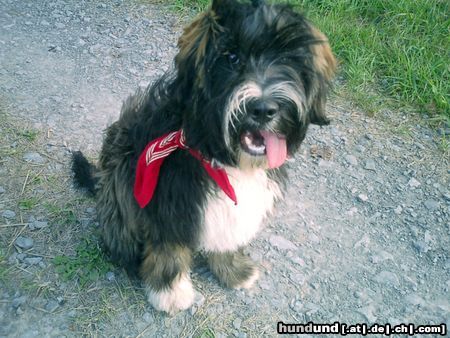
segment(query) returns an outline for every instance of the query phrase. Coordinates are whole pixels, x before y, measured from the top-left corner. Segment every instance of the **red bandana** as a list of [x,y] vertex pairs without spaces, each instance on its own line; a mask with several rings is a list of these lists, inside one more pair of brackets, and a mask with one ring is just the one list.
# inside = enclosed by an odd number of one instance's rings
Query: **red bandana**
[[143,208],[151,201],[157,184],[160,168],[166,157],[179,148],[187,150],[196,158],[200,161],[208,174],[234,203],[238,204],[234,190],[229,181],[225,170],[220,168],[213,168],[210,162],[203,158],[199,151],[191,149],[186,145],[183,131],[179,130],[165,135],[150,142],[141,154],[137,164],[136,175],[134,187],[134,196],[140,207]]

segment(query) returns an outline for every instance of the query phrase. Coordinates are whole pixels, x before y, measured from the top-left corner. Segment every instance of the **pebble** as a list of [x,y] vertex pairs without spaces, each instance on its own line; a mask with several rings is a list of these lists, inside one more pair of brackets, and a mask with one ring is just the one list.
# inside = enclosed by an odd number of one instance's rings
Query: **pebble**
[[410,186],[412,188],[416,188],[420,186],[421,184],[417,179],[413,178],[411,178],[408,182],[408,186]]
[[359,194],[357,197],[360,202],[364,202],[368,201],[368,196],[365,194]]
[[358,312],[363,315],[368,322],[372,323],[376,322],[377,318],[373,313],[375,310],[373,305],[369,305],[359,309]]
[[154,318],[149,312],[145,312],[142,317],[143,320],[148,324],[152,323],[154,322]]
[[374,278],[375,281],[381,284],[390,285],[392,285],[398,287],[400,283],[398,277],[395,273],[388,271],[384,271],[386,270],[382,271],[377,275]]
[[40,221],[36,220],[28,224],[28,226],[30,229],[31,230],[41,229],[46,227],[48,226],[48,222],[44,221]]
[[353,166],[357,166],[358,164],[357,158],[355,156],[351,155],[346,155],[345,158],[346,162],[351,165]]
[[35,265],[37,265],[42,262],[42,257],[28,257],[24,259],[24,263],[25,263],[30,266]]
[[3,210],[2,217],[9,219],[12,219],[16,217],[16,213],[14,211],[10,210],[5,210],[4,212]]
[[306,265],[305,261],[300,257],[296,256],[294,256],[290,258],[292,262],[299,265],[303,267]]
[[51,313],[52,313],[59,307],[59,303],[58,302],[54,300],[49,300],[45,306],[45,310]]
[[430,211],[433,211],[439,208],[439,202],[435,200],[431,199],[429,199],[424,202],[425,207]]
[[24,250],[27,250],[33,247],[34,243],[32,238],[19,236],[16,240],[15,243],[17,246]]
[[0,187],[0,194],[1,194],[5,193],[5,189],[1,186]]
[[29,152],[25,154],[24,153],[23,158],[25,161],[37,164],[41,164],[45,162],[45,160],[39,153],[33,152]]
[[114,272],[110,271],[105,274],[107,275],[105,275],[107,280],[111,282],[115,280],[116,278]]
[[428,252],[429,248],[428,244],[424,241],[422,240],[418,240],[413,243],[414,248],[420,253],[424,253]]
[[61,29],[65,28],[65,24],[61,23],[59,23],[59,22],[55,24],[55,27],[59,29]]
[[398,208],[394,209],[394,213],[398,215],[400,215],[402,213],[403,209],[401,206],[397,206],[397,207]]
[[356,151],[358,151],[360,153],[364,153],[366,150],[366,148],[362,145],[358,145],[355,147]]
[[411,293],[405,297],[405,301],[410,304],[414,306],[418,306],[418,305],[422,306],[426,304],[425,300],[419,296],[415,293]]
[[381,251],[376,254],[375,254],[371,257],[371,261],[373,264],[377,264],[382,262],[386,260],[390,260],[394,261],[394,259],[393,255],[385,251]]
[[11,305],[12,305],[13,308],[16,309],[18,308],[26,302],[27,298],[26,296],[22,296],[20,297],[14,298]]
[[374,161],[370,159],[366,161],[364,169],[365,168],[366,170],[370,170],[375,171],[376,169],[376,165]]
[[300,286],[304,284],[306,280],[306,276],[304,274],[300,273],[290,273],[289,276],[292,281],[298,286]]
[[238,318],[237,318],[233,320],[233,327],[237,330],[239,330],[241,326],[242,322],[242,319]]
[[269,238],[269,242],[274,246],[281,250],[297,250],[297,246],[293,243],[287,239],[281,236],[277,235],[271,235]]

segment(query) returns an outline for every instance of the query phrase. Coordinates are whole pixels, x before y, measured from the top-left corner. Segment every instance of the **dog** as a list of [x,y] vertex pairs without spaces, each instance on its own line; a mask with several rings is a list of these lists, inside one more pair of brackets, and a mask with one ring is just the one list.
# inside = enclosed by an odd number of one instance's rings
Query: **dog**
[[261,1],[213,0],[211,6],[186,27],[178,42],[179,49],[174,61],[174,69],[146,89],[140,90],[124,102],[119,119],[107,128],[97,167],[88,162],[81,152],[74,152],[72,161],[75,183],[96,195],[98,218],[103,230],[103,241],[113,260],[141,279],[145,285],[149,303],[156,309],[172,314],[188,308],[193,304],[195,292],[189,275],[193,252],[203,253],[211,270],[221,284],[230,288],[250,288],[260,274],[257,265],[242,251],[255,236],[266,217],[272,213],[275,202],[281,199],[287,183],[285,160],[296,152],[304,138],[309,124],[326,125],[330,122],[325,113],[326,100],[336,68],[336,62],[326,37],[303,16],[284,4],[266,4]]

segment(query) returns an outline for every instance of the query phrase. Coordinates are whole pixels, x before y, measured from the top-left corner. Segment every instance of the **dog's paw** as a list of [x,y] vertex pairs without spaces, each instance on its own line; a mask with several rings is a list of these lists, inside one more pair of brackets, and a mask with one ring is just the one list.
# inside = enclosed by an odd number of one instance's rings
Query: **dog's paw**
[[248,289],[252,288],[254,284],[259,278],[260,274],[259,275],[259,271],[257,268],[253,268],[252,274],[245,280],[233,287],[236,289]]
[[150,288],[147,291],[149,303],[157,310],[166,312],[171,315],[175,314],[179,311],[187,309],[193,305],[195,294],[189,275],[183,274],[172,283],[171,287],[162,290],[156,291]]

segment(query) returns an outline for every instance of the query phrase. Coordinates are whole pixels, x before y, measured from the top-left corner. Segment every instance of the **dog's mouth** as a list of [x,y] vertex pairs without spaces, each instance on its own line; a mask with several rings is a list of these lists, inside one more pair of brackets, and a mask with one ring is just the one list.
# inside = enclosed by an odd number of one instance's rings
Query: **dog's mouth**
[[287,157],[287,151],[286,138],[269,131],[262,130],[258,131],[246,131],[242,133],[240,138],[242,150],[253,156],[267,156],[268,163],[270,168],[276,168],[282,165],[285,161]]

